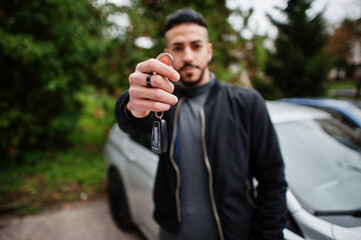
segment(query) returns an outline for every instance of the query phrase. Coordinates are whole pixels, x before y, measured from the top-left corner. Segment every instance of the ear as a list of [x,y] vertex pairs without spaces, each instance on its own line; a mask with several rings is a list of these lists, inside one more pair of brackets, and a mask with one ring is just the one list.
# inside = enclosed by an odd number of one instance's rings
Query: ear
[[213,55],[213,47],[212,43],[208,43],[207,46],[207,53],[208,63],[211,62]]

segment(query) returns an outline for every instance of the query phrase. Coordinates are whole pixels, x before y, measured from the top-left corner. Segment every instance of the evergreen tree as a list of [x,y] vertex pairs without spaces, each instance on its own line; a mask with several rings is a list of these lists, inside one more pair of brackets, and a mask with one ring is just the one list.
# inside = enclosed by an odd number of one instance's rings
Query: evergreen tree
[[286,9],[279,9],[286,15],[287,19],[285,22],[278,21],[269,16],[272,22],[278,29],[278,35],[275,42],[276,52],[270,56],[267,64],[266,73],[272,77],[274,83],[283,93],[285,97],[308,96],[319,96],[323,94],[324,90],[324,84],[327,80],[330,69],[330,62],[324,53],[324,47],[328,38],[325,28],[325,24],[321,12],[313,16],[306,15],[311,6],[313,0],[289,0]]

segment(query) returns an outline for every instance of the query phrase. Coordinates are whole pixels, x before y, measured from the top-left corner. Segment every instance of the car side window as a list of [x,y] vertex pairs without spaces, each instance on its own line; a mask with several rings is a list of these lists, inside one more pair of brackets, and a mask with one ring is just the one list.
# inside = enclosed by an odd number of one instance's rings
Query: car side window
[[320,108],[323,110],[329,113],[335,118],[343,122],[347,125],[354,129],[357,128],[357,125],[352,122],[349,118],[338,112],[334,110],[327,108]]
[[150,150],[151,150],[151,135],[150,133],[148,134],[144,134],[130,135],[131,139],[132,139],[138,143],[139,144]]
[[334,110],[327,108],[321,107],[319,108],[329,113],[335,118],[341,121],[342,121],[342,115],[338,112]]
[[356,129],[358,126],[347,117],[346,116],[342,116],[342,122],[343,122],[354,129]]

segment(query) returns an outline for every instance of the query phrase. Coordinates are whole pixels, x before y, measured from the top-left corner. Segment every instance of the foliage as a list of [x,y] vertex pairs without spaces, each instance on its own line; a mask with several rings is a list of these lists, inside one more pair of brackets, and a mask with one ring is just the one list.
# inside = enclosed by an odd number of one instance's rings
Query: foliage
[[279,99],[283,97],[283,95],[279,88],[276,86],[271,82],[259,77],[259,78],[254,79],[252,82],[254,88],[262,95],[264,99],[269,100],[274,100]]
[[344,19],[339,27],[336,28],[330,38],[327,44],[326,49],[328,53],[336,58],[340,58],[345,59],[349,58],[351,53],[351,41],[353,36],[356,32],[356,22],[352,20],[348,19]]
[[328,74],[330,70],[330,61],[324,53],[324,49],[327,39],[327,35],[325,29],[325,25],[321,12],[312,17],[307,15],[307,12],[310,8],[313,0],[289,0],[286,8],[281,10],[287,17],[286,22],[279,22],[269,16],[272,22],[278,29],[279,33],[275,42],[276,52],[270,55],[268,60],[266,72],[272,77],[275,85],[280,88],[283,93],[286,97],[305,96],[319,96],[323,94],[326,81],[328,80]]
[[[348,61],[351,59],[351,52],[353,42],[358,35],[357,21],[352,20],[348,19],[344,19],[339,27],[336,28],[330,38],[326,46],[326,51],[333,61],[333,65],[336,69],[337,73],[336,79],[340,79],[344,77],[348,78],[353,77],[355,69],[355,65]],[[340,76],[340,69],[346,72],[345,76]]]
[[86,0],[73,1],[69,0],[35,0],[33,1],[1,1],[0,6],[0,69],[2,77],[0,91],[0,135],[2,139],[0,146],[1,159],[10,159],[22,158],[26,150],[33,149],[47,149],[58,148],[65,145],[68,141],[68,134],[73,130],[77,120],[80,106],[74,95],[85,83],[94,80],[96,75],[92,67],[98,57],[107,49],[102,34],[102,12]]
[[45,151],[34,150],[28,151],[24,155],[24,162],[20,165],[16,165],[6,162],[0,162],[0,167],[2,170],[0,173],[0,205],[5,206],[11,205],[16,208],[18,213],[22,214],[26,214],[38,211],[50,203],[78,200],[86,198],[92,199],[104,193],[105,176],[104,161],[102,156],[104,144],[109,127],[114,121],[114,103],[115,99],[104,94],[98,94],[94,88],[87,88],[75,97],[85,106],[80,113],[81,116],[75,130],[70,137],[73,148],[67,150]]
[[5,205],[10,204],[15,205],[20,213],[32,212],[39,210],[46,204],[62,201],[80,200],[80,193],[85,193],[87,197],[92,198],[96,196],[103,191],[104,186],[104,165],[102,157],[97,151],[91,150],[84,150],[80,148],[74,149],[52,154],[38,151],[28,152],[25,157],[25,161],[21,166],[7,165],[2,164],[2,169],[7,170],[1,172],[0,177],[1,182],[0,187],[0,204]]
[[352,81],[334,81],[330,82],[327,86],[327,91],[337,90],[348,89],[353,89],[354,85],[354,82]]
[[[246,42],[245,47],[243,51],[245,56],[243,60],[245,64],[245,69],[248,73],[249,78],[254,88],[262,93],[263,92],[259,87],[267,85],[272,88],[276,88],[269,85],[273,85],[271,82],[265,83],[264,77],[265,65],[267,61],[267,51],[264,46],[264,43],[267,38],[266,36],[254,36],[252,39]],[[262,81],[265,84],[261,84]]]

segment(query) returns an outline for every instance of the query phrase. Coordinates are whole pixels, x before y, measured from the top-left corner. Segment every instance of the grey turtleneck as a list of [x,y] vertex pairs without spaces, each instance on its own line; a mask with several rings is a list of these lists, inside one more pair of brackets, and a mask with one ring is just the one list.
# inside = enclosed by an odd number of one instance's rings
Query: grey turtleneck
[[201,130],[200,109],[204,104],[212,86],[215,80],[212,73],[210,82],[201,86],[190,88],[184,88],[184,100],[180,108],[178,119],[178,124],[177,139],[179,150],[179,154],[175,158],[180,170],[181,179],[180,194],[180,198],[182,221],[180,225],[179,233],[176,235],[169,233],[162,228],[160,232],[160,240],[180,240],[201,239],[214,240],[219,239],[217,227],[212,209],[209,191],[208,175],[204,159],[204,155],[202,149]]

